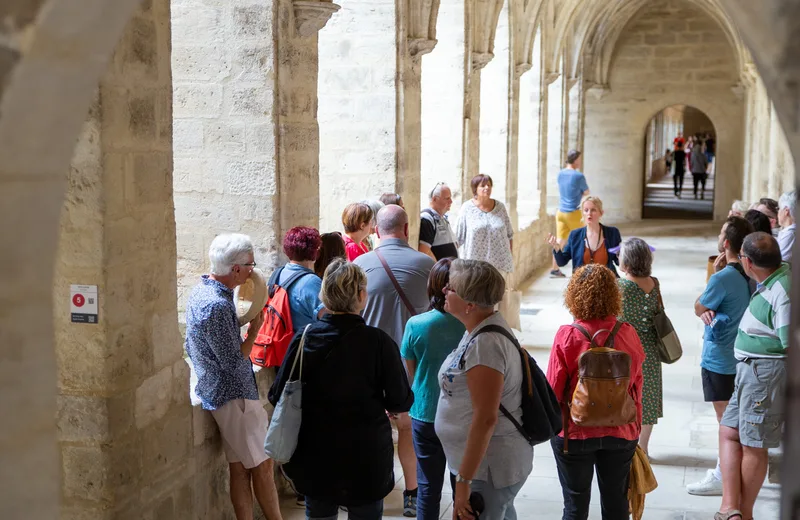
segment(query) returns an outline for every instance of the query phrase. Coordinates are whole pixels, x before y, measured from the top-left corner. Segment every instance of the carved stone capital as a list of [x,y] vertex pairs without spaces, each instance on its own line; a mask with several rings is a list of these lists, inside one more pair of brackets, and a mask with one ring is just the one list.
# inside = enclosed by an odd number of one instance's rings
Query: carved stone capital
[[434,48],[439,40],[422,38],[408,38],[408,51],[411,57],[415,57],[430,53]]
[[586,93],[592,95],[595,99],[599,100],[603,98],[603,97],[610,92],[610,87],[606,84],[599,84],[595,83],[586,90]]
[[739,100],[743,99],[748,89],[748,84],[747,86],[743,81],[731,86],[731,90],[736,96]]
[[313,35],[323,28],[334,13],[340,9],[340,6],[329,1],[311,0],[294,0],[293,3],[296,26],[297,33],[302,37],[307,37]]
[[545,72],[544,77],[544,81],[546,85],[550,85],[560,77],[560,73],[556,72]]
[[567,81],[567,90],[570,90],[579,82],[580,78],[568,78]]
[[530,63],[522,63],[516,65],[515,70],[516,77],[518,78],[530,70],[531,70],[532,66]]
[[472,52],[472,66],[475,71],[483,69],[494,57],[494,54],[489,52],[482,53],[480,52]]

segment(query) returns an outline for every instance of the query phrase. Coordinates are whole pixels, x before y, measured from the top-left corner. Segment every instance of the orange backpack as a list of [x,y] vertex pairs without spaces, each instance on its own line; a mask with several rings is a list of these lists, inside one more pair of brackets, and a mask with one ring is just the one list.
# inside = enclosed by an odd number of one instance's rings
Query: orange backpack
[[284,267],[280,267],[273,273],[268,283],[268,300],[263,310],[264,320],[250,353],[250,358],[253,364],[265,367],[279,367],[282,363],[294,335],[294,329],[291,316],[289,297],[287,290],[293,283],[303,276],[313,274],[306,271],[297,272],[288,278],[282,285],[277,284]]

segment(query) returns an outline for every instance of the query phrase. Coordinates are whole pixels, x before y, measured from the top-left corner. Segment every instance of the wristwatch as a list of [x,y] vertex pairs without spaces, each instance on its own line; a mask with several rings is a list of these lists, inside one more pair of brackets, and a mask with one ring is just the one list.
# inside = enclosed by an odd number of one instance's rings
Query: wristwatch
[[466,483],[466,484],[471,486],[473,481],[471,480],[466,479],[459,473],[458,473],[455,478],[456,483]]

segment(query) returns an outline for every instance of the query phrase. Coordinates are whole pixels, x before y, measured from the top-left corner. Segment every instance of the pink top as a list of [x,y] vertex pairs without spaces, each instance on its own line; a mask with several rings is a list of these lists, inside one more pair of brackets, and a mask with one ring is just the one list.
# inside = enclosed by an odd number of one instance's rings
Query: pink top
[[363,244],[359,243],[355,243],[346,233],[343,237],[345,244],[346,253],[348,261],[352,262],[353,261],[360,256],[370,251]]
[[[642,399],[643,377],[642,366],[646,356],[636,330],[629,324],[623,323],[615,337],[614,348],[631,355],[631,377],[628,390],[636,405],[637,411],[637,420],[626,425],[611,427],[578,427],[570,418],[569,431],[569,438],[581,440],[608,436],[630,440],[638,439],[641,431],[642,417]],[[555,337],[547,370],[547,378],[559,402],[563,403],[574,393],[578,380],[578,357],[590,347],[590,342],[582,333],[573,327],[566,325],[560,327]],[[601,329],[612,330],[617,320],[612,316],[604,319],[576,322],[592,334]],[[600,334],[596,340],[602,345],[606,338],[606,334]],[[569,380],[569,389],[565,388]]]

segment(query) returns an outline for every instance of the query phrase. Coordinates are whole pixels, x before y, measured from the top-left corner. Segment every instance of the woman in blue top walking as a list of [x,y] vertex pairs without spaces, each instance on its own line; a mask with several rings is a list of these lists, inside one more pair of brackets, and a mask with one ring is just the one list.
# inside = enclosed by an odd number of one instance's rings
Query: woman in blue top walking
[[619,265],[618,254],[622,239],[619,231],[616,227],[605,226],[600,223],[603,213],[603,205],[599,197],[589,195],[582,198],[580,206],[585,226],[571,231],[566,244],[562,247],[557,238],[550,233],[546,241],[553,247],[555,260],[558,266],[562,267],[571,261],[573,270],[590,263],[605,265],[619,278],[615,265]]
[[446,459],[442,446],[434,430],[434,424],[439,396],[438,372],[446,357],[457,347],[465,332],[465,326],[454,317],[444,311],[444,288],[448,284],[451,259],[445,258],[438,261],[432,269],[428,279],[427,290],[432,308],[426,313],[412,317],[407,323],[402,341],[401,354],[406,363],[415,399],[409,414],[412,422],[412,434],[417,463],[418,494],[417,499],[417,520],[435,520],[439,518],[441,494],[444,482]]

